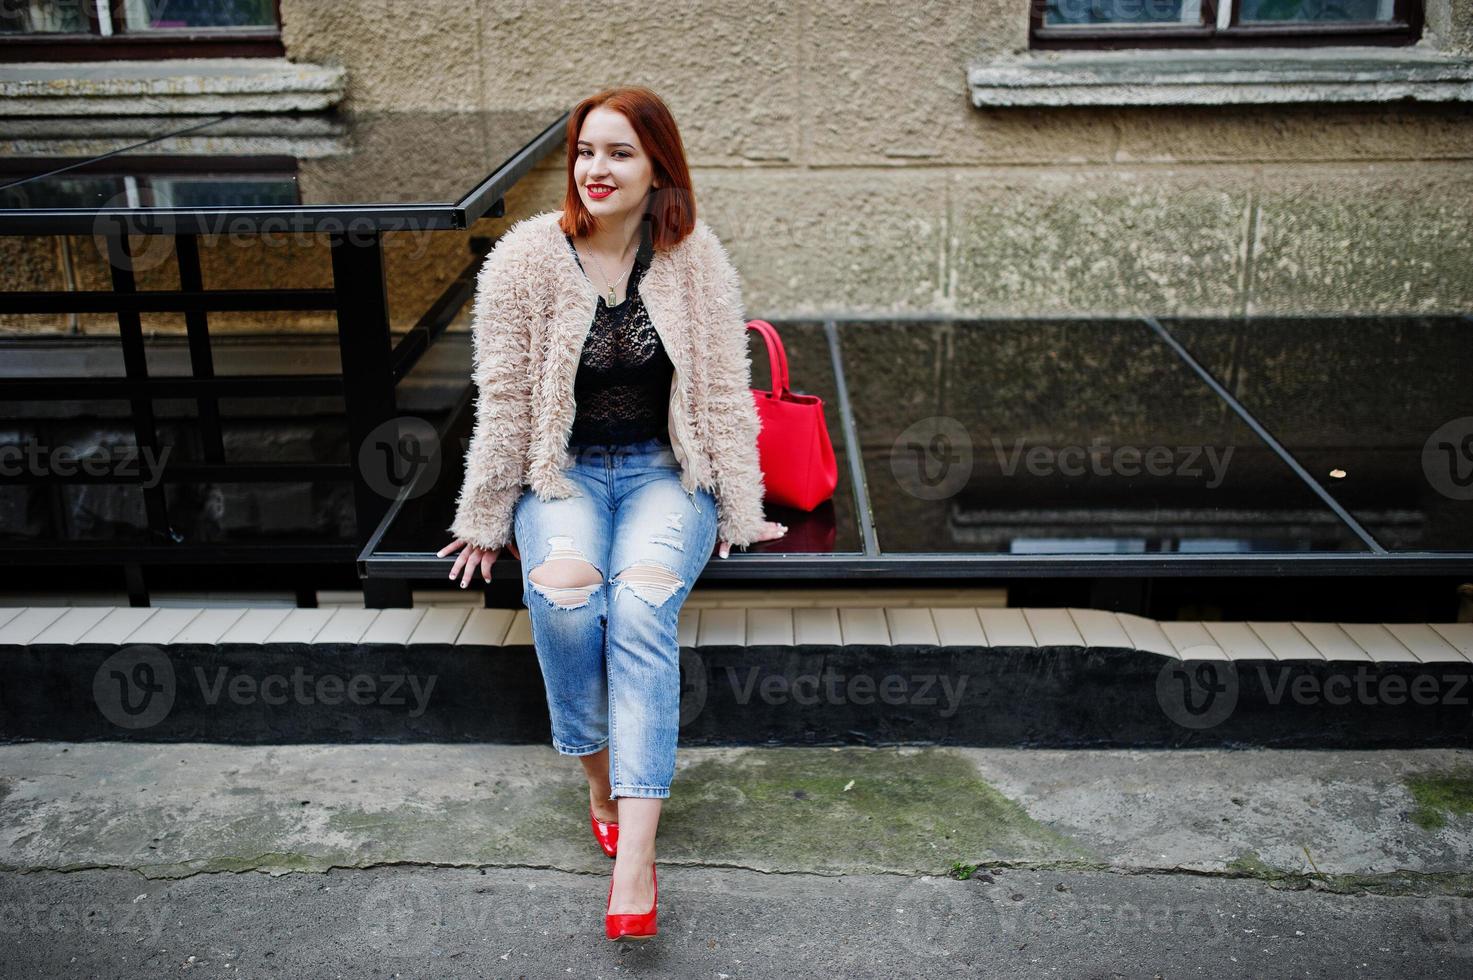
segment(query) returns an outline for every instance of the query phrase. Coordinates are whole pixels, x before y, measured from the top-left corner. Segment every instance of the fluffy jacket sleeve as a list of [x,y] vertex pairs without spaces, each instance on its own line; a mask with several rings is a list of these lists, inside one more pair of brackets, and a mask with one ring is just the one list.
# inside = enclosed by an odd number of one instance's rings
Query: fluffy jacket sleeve
[[752,374],[740,277],[721,242],[708,230],[706,234],[707,260],[715,280],[715,302],[707,340],[713,355],[705,418],[707,443],[710,448],[718,510],[718,536],[736,546],[749,546],[765,523],[763,500],[765,492],[757,445],[760,421],[751,391]]
[[478,389],[475,423],[465,459],[465,475],[450,533],[486,550],[503,547],[512,536],[512,515],[525,478],[525,453],[531,433],[530,321],[535,312],[528,285],[528,271],[520,261],[513,231],[506,232],[485,260],[478,274],[472,314],[473,379]]

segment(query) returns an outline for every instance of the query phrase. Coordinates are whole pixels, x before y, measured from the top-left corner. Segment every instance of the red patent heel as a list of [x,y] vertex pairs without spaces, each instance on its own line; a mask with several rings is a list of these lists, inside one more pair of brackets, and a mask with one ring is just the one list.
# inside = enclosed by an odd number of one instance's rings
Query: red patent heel
[[[609,940],[646,939],[657,935],[658,884],[653,863],[651,869],[654,898],[650,909],[643,913],[625,913],[615,914],[607,912],[608,905],[606,901],[606,935]],[[611,902],[613,883],[611,879],[609,890],[608,902]]]
[[618,836],[618,822],[602,822],[594,814],[590,803],[590,818],[594,836],[607,856],[611,858],[616,857]]

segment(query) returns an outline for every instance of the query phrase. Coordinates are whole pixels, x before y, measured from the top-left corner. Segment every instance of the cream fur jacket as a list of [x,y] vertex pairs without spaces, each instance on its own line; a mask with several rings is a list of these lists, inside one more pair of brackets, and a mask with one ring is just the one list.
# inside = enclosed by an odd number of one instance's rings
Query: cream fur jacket
[[[597,291],[578,264],[557,223],[563,212],[549,211],[517,222],[501,236],[479,270],[472,311],[473,375],[478,391],[475,422],[465,461],[465,476],[450,533],[486,550],[501,547],[512,537],[512,513],[525,484],[543,500],[564,499],[580,492],[565,473],[574,460],[567,449],[575,413],[574,380],[597,304]],[[637,289],[674,367],[668,421],[670,439],[687,493],[710,489],[718,505],[718,536],[736,546],[750,545],[764,523],[764,489],[756,442],[760,424],[753,398],[740,279],[721,242],[699,217],[693,232],[671,249],[657,250]]]

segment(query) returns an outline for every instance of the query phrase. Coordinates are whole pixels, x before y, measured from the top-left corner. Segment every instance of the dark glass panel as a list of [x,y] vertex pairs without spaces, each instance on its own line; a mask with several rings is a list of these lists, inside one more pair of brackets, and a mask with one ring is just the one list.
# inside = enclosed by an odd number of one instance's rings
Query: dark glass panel
[[1468,384],[1473,357],[1473,320],[1457,317],[1333,318],[1256,318],[1248,321],[1168,320],[1163,324],[1386,549],[1394,551],[1473,551],[1473,385]]
[[846,369],[882,551],[889,553],[948,552],[966,553],[1333,552],[1364,550],[1359,537],[1143,323],[1128,321],[1013,320],[850,324],[842,330]]

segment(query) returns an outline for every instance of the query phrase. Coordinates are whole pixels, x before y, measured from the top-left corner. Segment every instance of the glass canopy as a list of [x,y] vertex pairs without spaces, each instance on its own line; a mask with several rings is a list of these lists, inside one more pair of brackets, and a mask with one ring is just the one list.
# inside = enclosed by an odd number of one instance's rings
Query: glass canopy
[[[883,575],[929,577],[1036,575],[1410,574],[1466,570],[1473,566],[1473,400],[1461,374],[1473,360],[1473,320],[1462,316],[1410,320],[1341,318],[1276,321],[1115,319],[811,321],[780,322],[795,390],[822,396],[842,478],[834,498],[809,514],[769,505],[767,517],[790,525],[788,537],[737,551],[741,563],[711,562],[710,577]],[[359,563],[369,575],[427,575],[448,536],[472,404],[465,399],[439,470],[398,502]],[[765,348],[750,334],[756,388],[767,386]]]
[[566,117],[542,111],[237,114],[182,122],[178,118],[135,120],[10,119],[0,122],[0,233],[38,234],[89,231],[98,218],[115,217],[137,233],[337,230],[348,219],[358,229],[417,230],[464,228],[487,212],[509,185],[534,165],[551,140],[561,141]]
[[1163,324],[1285,448],[1379,545],[1392,552],[1473,552],[1473,363],[1473,320],[1462,318],[1387,318],[1370,320],[1279,318],[1226,322],[1167,320]]
[[[812,513],[768,508],[791,532],[708,566],[712,576],[965,575],[1401,574],[1473,569],[1473,394],[1465,377],[1473,356],[1473,317],[1204,319],[800,320],[779,323],[796,390],[822,397],[841,473],[836,494]],[[396,113],[0,120],[0,234],[139,233],[182,234],[463,229],[492,211],[508,187],[562,139],[566,118],[545,112]],[[451,331],[437,364],[454,357],[454,410],[424,414],[441,446],[437,464],[405,484],[378,525],[355,529],[361,572],[373,578],[439,577],[471,422],[468,337]],[[765,349],[752,337],[755,386],[767,385]]]

